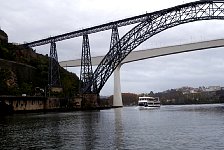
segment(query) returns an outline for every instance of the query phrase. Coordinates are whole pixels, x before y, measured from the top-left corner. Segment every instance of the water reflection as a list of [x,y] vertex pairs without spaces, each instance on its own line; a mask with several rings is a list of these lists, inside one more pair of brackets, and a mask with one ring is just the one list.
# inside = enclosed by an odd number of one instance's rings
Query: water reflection
[[[167,109],[165,110],[174,111],[179,111],[183,112],[184,111],[188,112],[192,111],[190,112],[206,113],[215,113],[216,115],[221,114],[219,115],[223,115],[224,111],[224,104],[203,104],[201,105],[186,105],[168,106],[164,107]],[[174,108],[176,109],[173,109]]]
[[81,124],[83,127],[83,131],[82,131],[83,133],[82,134],[84,135],[84,139],[83,139],[85,142],[85,149],[94,149],[95,147],[96,140],[98,140],[96,134],[97,131],[96,130],[98,127],[97,122],[98,124],[99,116],[99,112],[90,112],[85,115],[84,119],[81,120]]
[[[64,144],[61,138],[61,133],[64,131],[61,131],[61,126],[60,128],[61,120],[59,116],[59,114],[55,114],[55,116],[54,117],[50,117],[49,120],[45,118],[44,119],[44,125],[45,125],[44,129],[48,129],[46,134],[45,132],[44,136],[45,135],[49,135],[49,138],[52,140],[47,140],[51,142],[49,144],[52,146],[49,146],[53,149],[55,149],[62,146]],[[49,125],[46,123],[49,122]],[[50,145],[46,145],[48,146]]]
[[115,136],[114,140],[115,148],[118,149],[123,149],[124,147],[124,135],[123,124],[122,119],[123,121],[122,115],[123,109],[121,108],[116,108],[115,110],[114,108],[115,118]]
[[219,149],[220,147],[224,147],[224,107],[223,103],[218,105],[206,105],[170,106],[162,106],[160,109],[144,111],[137,110],[133,107],[112,109],[108,110],[84,112],[57,113],[39,114],[25,114],[0,117],[0,150],[15,149],[88,149],[112,149],[160,149]]

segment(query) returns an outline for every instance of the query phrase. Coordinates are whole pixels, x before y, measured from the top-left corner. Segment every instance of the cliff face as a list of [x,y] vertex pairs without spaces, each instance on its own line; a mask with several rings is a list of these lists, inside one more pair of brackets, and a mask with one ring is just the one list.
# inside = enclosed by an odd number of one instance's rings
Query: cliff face
[[4,31],[0,29],[0,42],[1,44],[5,44],[8,43],[8,36]]
[[[0,42],[0,95],[12,95],[16,96],[25,93],[31,96],[35,95],[35,88],[38,87],[42,89],[46,89],[48,84],[48,63],[49,65],[48,57],[37,53],[32,49],[17,45],[11,44],[12,43],[2,44]],[[69,72],[62,68],[60,68],[61,77],[62,85],[65,89],[62,95],[67,97],[71,97],[78,93],[78,86],[79,78],[74,74]]]
[[[8,77],[10,78],[12,84],[17,84],[17,82],[33,82],[35,81],[35,77],[34,79],[37,70],[36,68],[29,65],[24,64],[15,62],[14,61],[10,61],[2,59],[0,59],[0,69],[3,70],[10,72]],[[8,83],[10,82],[7,79]]]

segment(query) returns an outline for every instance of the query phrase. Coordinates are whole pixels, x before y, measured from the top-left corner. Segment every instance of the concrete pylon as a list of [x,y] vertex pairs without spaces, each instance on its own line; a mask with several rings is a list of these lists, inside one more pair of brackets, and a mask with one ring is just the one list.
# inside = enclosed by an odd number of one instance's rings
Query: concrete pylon
[[113,107],[123,107],[122,96],[121,91],[120,76],[120,71],[121,65],[120,65],[115,69],[114,74],[114,90],[113,103]]

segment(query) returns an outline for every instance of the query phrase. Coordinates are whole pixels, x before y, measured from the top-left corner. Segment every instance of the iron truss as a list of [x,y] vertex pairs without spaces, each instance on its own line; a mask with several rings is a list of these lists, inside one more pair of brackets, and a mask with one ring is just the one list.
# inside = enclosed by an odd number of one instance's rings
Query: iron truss
[[53,40],[51,43],[50,50],[49,65],[48,81],[49,86],[50,88],[53,87],[61,87],[60,78],[59,68],[58,59],[56,48],[56,44]]
[[[80,76],[79,89],[80,93],[83,93],[84,92],[84,88],[90,84],[92,77],[93,73],[92,68],[91,56],[90,52],[90,48],[88,35],[83,35],[82,51],[81,66]],[[89,92],[93,90],[91,88],[86,91],[86,93],[91,93]]]
[[[206,6],[211,4],[215,8],[213,9],[220,8],[220,6],[218,6],[224,2],[224,1],[220,1],[218,0],[214,1],[209,0],[205,0],[201,1],[198,1],[181,5],[155,12],[143,14],[143,15],[136,16],[129,18],[124,19],[100,25],[84,29],[71,32],[55,36],[39,40],[23,44],[30,47],[33,47],[43,45],[50,43],[52,42],[50,41],[55,41],[55,42],[73,38],[76,37],[82,36],[86,34],[89,34],[107,30],[111,29],[115,26],[120,27],[138,23],[143,22],[149,18],[150,18],[153,20],[159,17],[158,16],[158,15],[165,14],[169,12],[174,12],[174,10],[177,10],[181,8],[196,8],[195,6],[200,9],[199,7],[202,6],[203,11],[204,10],[203,6],[206,5]],[[211,6],[211,12],[213,8]]]
[[98,66],[95,71],[93,76],[92,81],[85,89],[89,89],[90,85],[91,87],[93,83],[96,85],[92,92],[95,93],[99,93],[102,88],[115,69],[130,52],[142,43],[151,37],[169,28],[182,24],[201,20],[224,19],[224,1],[199,1],[190,3],[178,6],[160,11],[148,14],[141,20],[142,21],[127,33],[117,42],[111,47],[109,51]]
[[[86,56],[85,61],[88,61],[83,64],[84,67],[82,73],[86,71],[88,75],[83,76],[84,85],[82,85],[82,93],[99,93],[102,88],[115,69],[130,52],[142,43],[151,37],[169,28],[182,24],[201,20],[224,19],[224,0],[218,0],[214,1],[210,0],[205,0],[201,1],[198,1],[185,4],[166,9],[129,18],[112,22],[97,26],[64,34],[36,41],[30,43],[26,43],[25,45],[31,47],[43,45],[45,44],[64,40],[80,36],[88,35],[89,34],[107,30],[112,29],[112,33],[110,49],[109,51],[101,62],[96,69],[92,75],[91,58],[88,45],[88,41],[86,41],[87,46],[83,50],[82,59]],[[138,24],[120,39],[119,38],[117,27],[125,26],[132,24]],[[56,43],[54,48],[50,48],[55,50],[56,55]],[[51,58],[55,58],[52,55]]]

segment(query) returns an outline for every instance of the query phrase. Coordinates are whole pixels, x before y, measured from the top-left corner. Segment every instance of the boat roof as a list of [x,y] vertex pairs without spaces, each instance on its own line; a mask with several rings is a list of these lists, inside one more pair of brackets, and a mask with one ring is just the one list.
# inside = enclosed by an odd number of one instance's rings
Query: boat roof
[[145,98],[148,99],[146,98],[151,99],[155,99],[155,97],[149,97],[143,96],[145,97],[139,97],[139,99]]

